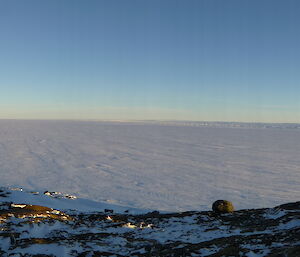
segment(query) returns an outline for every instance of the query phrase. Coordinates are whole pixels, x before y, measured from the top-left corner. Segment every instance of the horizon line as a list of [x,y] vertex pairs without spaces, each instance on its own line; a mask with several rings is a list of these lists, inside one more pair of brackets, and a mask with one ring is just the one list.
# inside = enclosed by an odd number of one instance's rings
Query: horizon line
[[86,121],[95,122],[116,122],[114,123],[123,122],[133,123],[146,122],[176,122],[180,123],[184,122],[205,123],[223,123],[234,124],[232,123],[239,124],[299,124],[300,126],[300,122],[274,122],[252,121],[229,121],[215,120],[211,121],[203,120],[187,120],[165,119],[89,119],[59,118],[0,118],[0,120],[19,121],[77,121],[88,122]]

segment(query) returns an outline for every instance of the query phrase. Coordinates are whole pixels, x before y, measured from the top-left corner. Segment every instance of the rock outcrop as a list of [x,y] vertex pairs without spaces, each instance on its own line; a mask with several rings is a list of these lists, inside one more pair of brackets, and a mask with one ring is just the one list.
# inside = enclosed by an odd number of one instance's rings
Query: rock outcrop
[[160,256],[209,256],[213,257],[224,256],[287,256],[298,257],[300,252],[300,202],[296,202],[278,206],[274,208],[241,210],[225,214],[217,214],[213,211],[198,212],[194,211],[177,213],[165,213],[153,212],[140,215],[107,213],[108,212],[90,213],[78,213],[74,212],[66,213],[42,206],[12,203],[2,203],[0,214],[0,256],[6,256],[10,254],[14,256]]

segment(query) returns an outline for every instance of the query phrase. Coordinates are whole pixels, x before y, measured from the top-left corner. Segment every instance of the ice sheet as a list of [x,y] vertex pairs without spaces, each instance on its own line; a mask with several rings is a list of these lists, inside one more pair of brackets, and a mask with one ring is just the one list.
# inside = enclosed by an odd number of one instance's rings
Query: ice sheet
[[193,123],[102,122],[90,121],[30,121],[0,120],[0,164],[1,186],[16,186],[39,191],[58,191],[97,201],[145,209],[155,209],[169,211],[196,210],[207,210],[216,199],[226,199],[232,201],[237,209],[246,208],[272,207],[279,204],[299,200],[300,190],[300,130],[283,126],[267,128],[263,126],[250,127],[245,126],[239,127],[235,124],[231,126],[219,124],[210,126]]

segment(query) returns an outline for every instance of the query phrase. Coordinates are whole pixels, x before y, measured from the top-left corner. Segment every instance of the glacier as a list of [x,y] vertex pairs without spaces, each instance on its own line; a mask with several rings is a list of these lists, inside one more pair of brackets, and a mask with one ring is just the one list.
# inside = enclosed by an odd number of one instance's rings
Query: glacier
[[140,122],[25,120],[0,120],[0,164],[1,186],[25,188],[26,190],[57,191],[100,202],[135,208],[165,211],[209,210],[216,199],[226,199],[232,201],[236,209],[270,207],[288,202],[299,200],[300,190],[300,130],[298,125],[274,125],[226,123],[168,122]]

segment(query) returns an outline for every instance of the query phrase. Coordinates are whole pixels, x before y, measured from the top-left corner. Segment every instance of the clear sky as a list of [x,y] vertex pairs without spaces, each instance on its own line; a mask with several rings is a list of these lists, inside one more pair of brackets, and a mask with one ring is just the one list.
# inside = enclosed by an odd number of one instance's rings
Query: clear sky
[[300,0],[294,0],[135,0],[0,0],[0,118],[42,119],[163,119],[225,121],[300,122]]

